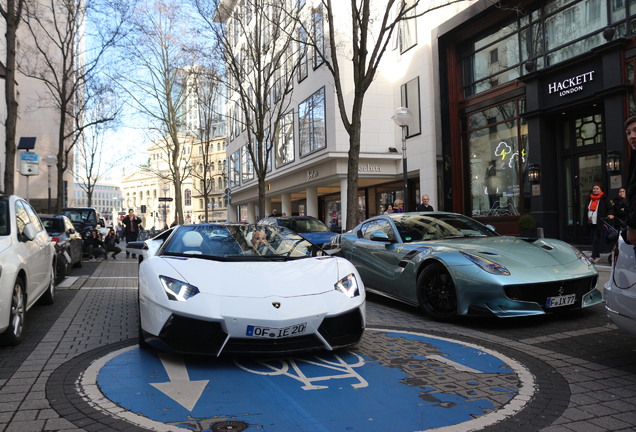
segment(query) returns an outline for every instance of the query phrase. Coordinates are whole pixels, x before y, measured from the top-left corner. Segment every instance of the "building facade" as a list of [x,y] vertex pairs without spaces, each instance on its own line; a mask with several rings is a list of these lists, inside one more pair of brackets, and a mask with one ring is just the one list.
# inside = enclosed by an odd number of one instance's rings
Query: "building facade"
[[519,233],[518,220],[522,214],[531,214],[547,236],[560,238],[576,244],[589,244],[586,204],[593,185],[600,184],[611,199],[627,179],[627,157],[629,153],[623,125],[625,118],[636,113],[634,96],[635,34],[636,6],[631,2],[620,1],[548,0],[516,2],[514,8],[495,7],[489,1],[481,1],[439,26],[434,34],[437,65],[434,83],[440,94],[437,137],[448,167],[444,175],[444,208],[473,216],[492,224],[502,233]]
[[[390,47],[371,87],[367,92],[364,105],[359,164],[358,221],[380,213],[394,200],[406,198],[413,209],[423,192],[429,195],[435,208],[442,190],[437,168],[444,164],[436,149],[435,129],[436,113],[432,108],[435,90],[428,79],[431,62],[431,34],[427,30],[448,19],[472,2],[462,2],[424,15],[416,20],[406,21],[395,33]],[[347,173],[349,138],[340,117],[332,76],[318,56],[304,53],[300,47],[292,61],[301,62],[293,86],[292,102],[283,122],[284,136],[273,145],[271,157],[272,162],[266,178],[267,192],[265,215],[256,214],[258,184],[246,152],[246,135],[240,125],[240,114],[228,107],[228,179],[231,190],[231,218],[254,221],[275,210],[280,213],[316,216],[332,226],[345,226]],[[351,40],[349,4],[334,2],[338,44],[343,46],[340,58],[345,91],[348,95],[354,91],[346,42]],[[406,106],[416,115],[407,132],[407,172],[409,197],[404,197],[401,142],[402,132],[392,119],[397,107]],[[325,17],[319,1],[292,2],[294,7],[300,7],[308,28],[325,38],[324,24]],[[234,9],[227,16],[226,27],[233,28],[233,21],[251,14],[240,9],[249,3],[227,1]],[[244,43],[237,37],[236,44]]]
[[[119,213],[124,211],[122,195],[119,185],[111,184],[96,184],[93,189],[91,203],[91,207],[95,208],[102,216],[105,220],[108,226],[112,226],[113,221],[117,222],[117,217]],[[88,196],[85,189],[80,184],[74,184],[73,191],[73,197],[69,201],[69,207],[88,207]]]

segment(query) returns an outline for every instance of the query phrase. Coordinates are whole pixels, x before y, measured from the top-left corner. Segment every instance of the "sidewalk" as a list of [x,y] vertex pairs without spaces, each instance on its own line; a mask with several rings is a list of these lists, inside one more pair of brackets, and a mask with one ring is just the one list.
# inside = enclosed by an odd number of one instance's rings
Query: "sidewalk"
[[[137,336],[137,310],[129,305],[137,303],[137,260],[123,258],[115,260],[110,259],[94,263],[84,262],[82,268],[75,273],[86,273],[94,269],[91,274],[69,277],[60,283],[57,288],[58,304],[68,303],[35,348],[8,379],[0,382],[0,431],[78,431],[77,426],[59,415],[59,407],[52,409],[47,393],[47,383],[52,373],[70,360],[94,349],[133,338]],[[28,332],[29,320],[37,319],[37,309],[28,312],[27,327]]]

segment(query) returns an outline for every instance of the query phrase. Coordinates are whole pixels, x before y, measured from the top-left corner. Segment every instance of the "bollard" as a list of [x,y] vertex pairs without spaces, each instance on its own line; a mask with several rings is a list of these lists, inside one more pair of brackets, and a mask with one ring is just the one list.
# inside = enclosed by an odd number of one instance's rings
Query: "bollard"
[[544,238],[544,231],[542,227],[538,227],[537,230],[537,238]]

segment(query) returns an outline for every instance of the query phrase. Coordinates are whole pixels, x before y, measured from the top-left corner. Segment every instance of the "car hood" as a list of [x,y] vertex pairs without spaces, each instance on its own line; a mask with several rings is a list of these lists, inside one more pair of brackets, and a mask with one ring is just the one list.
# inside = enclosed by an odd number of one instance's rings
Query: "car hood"
[[317,294],[333,290],[336,283],[339,279],[339,260],[331,257],[307,258],[280,262],[260,261],[224,262],[194,258],[154,257],[163,261],[181,275],[183,280],[195,286],[203,293],[226,296],[245,297],[265,297],[272,296],[291,297]]
[[478,237],[446,240],[434,242],[439,246],[462,250],[494,261],[507,267],[511,267],[515,265],[523,266],[527,268],[537,268],[558,265],[564,265],[578,261],[578,257],[570,245],[559,240],[551,239],[537,239],[533,241],[527,241],[518,237],[504,236],[496,237]]

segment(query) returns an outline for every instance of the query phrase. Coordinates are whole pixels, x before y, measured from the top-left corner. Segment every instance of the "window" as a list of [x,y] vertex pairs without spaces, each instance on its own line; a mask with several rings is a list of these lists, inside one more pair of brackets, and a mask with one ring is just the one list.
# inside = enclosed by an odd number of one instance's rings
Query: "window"
[[409,108],[409,109],[413,115],[413,119],[407,129],[407,137],[412,137],[421,133],[421,129],[419,87],[419,77],[416,78],[401,86],[401,98],[402,106]]
[[240,158],[240,150],[237,151],[230,155],[229,164],[229,181],[231,187],[239,185],[240,173],[240,164],[239,166]]
[[408,0],[401,3],[400,7],[404,10],[408,10],[404,15],[402,19],[399,23],[398,32],[398,36],[400,52],[403,53],[417,44],[416,8],[412,0]]
[[294,115],[293,111],[286,114],[282,119],[279,126],[279,131],[276,136],[275,151],[275,163],[276,167],[280,167],[292,162],[294,159],[294,129],[293,125]]
[[186,189],[184,192],[184,205],[187,206],[191,206],[192,204],[192,194],[190,189]]
[[518,99],[472,113],[465,117],[466,139],[469,144],[470,166],[472,213],[473,217],[510,216],[519,215],[522,210],[520,206],[521,200],[520,181],[527,159],[527,129],[520,115],[523,110],[523,99]]
[[298,115],[299,123],[299,135],[300,157],[304,156],[318,150],[326,147],[325,102],[324,104],[325,90],[323,87],[299,105],[299,111]]
[[298,62],[298,83],[305,79],[308,75],[308,67],[307,40],[307,35],[305,30],[302,26],[298,31],[299,35],[298,50],[299,55]]
[[241,148],[241,165],[242,183],[254,179],[254,167],[252,159],[250,154],[248,150],[248,146],[246,145]]
[[315,44],[317,49],[313,49],[313,65],[315,69],[322,64],[323,60],[322,55],[323,55],[325,46],[324,41],[324,17],[322,7],[320,6],[312,11],[312,24],[314,44]]

